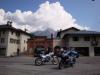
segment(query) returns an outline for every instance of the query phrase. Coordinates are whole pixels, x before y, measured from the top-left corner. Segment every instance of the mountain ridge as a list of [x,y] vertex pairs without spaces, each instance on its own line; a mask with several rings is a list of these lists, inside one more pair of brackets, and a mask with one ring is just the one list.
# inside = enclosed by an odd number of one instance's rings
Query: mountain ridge
[[43,31],[36,31],[31,33],[34,34],[36,36],[48,36],[46,37],[51,38],[52,33],[53,34],[53,38],[55,38],[57,33],[58,32],[52,29],[49,28]]

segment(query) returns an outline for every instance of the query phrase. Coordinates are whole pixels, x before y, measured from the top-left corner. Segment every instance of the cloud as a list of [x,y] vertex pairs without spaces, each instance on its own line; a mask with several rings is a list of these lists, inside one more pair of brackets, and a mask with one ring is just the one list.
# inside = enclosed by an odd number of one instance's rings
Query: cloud
[[2,9],[0,9],[0,24],[4,24],[5,23],[9,20],[12,20],[13,21],[13,25],[14,27],[23,29],[27,28],[30,32],[39,30],[43,30],[42,31],[46,29],[50,28],[54,30],[65,29],[71,27],[76,27],[80,29],[88,29],[88,27],[84,27],[78,24],[77,23],[75,18],[73,18],[73,17],[69,12],[65,11],[65,10],[62,5],[58,2],[53,3],[49,3],[47,0],[45,3],[40,4],[39,9],[38,8],[36,12],[28,11],[24,11],[22,12],[21,10],[17,10],[14,12],[6,12]]

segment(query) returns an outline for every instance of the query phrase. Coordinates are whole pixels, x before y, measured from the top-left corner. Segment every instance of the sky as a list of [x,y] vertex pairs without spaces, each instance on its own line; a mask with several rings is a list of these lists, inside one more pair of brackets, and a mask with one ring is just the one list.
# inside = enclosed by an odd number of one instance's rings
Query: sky
[[27,28],[29,32],[32,32],[40,30],[42,31],[47,29],[49,28],[54,30],[65,29],[69,28],[70,27],[75,27],[80,29],[84,29],[91,30],[100,31],[100,7],[100,0],[94,0],[96,1],[88,0],[0,0],[0,24],[4,24],[9,20],[10,20],[14,23],[13,24],[14,27],[23,29]]

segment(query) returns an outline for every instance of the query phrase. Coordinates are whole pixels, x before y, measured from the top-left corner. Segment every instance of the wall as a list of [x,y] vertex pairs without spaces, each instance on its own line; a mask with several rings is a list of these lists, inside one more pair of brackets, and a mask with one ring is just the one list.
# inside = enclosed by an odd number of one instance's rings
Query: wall
[[53,39],[53,47],[54,49],[57,45],[58,46],[62,47],[63,45],[62,39]]
[[[69,47],[89,47],[89,54],[90,56],[94,56],[94,47],[100,47],[100,37],[96,37],[97,41],[98,41],[98,45],[96,46],[92,46],[91,44],[92,38],[91,36],[90,41],[84,41],[84,37],[83,36],[79,36],[79,41],[73,41],[73,39],[70,35],[69,40],[68,44],[69,42]],[[66,39],[67,39],[67,38],[66,37]],[[66,43],[67,43],[67,42],[66,41]]]
[[[16,32],[13,32],[13,36],[11,31],[8,32],[8,33],[8,41],[7,45],[8,43],[7,50],[7,56],[12,56],[10,55],[14,56],[12,55],[17,55],[17,49],[21,50],[19,51],[22,52],[27,51],[27,40],[31,37],[22,33],[20,33],[20,36],[16,36]],[[20,43],[19,44],[15,43],[11,43],[10,40],[10,38],[17,39],[15,40],[20,40]]]
[[[5,54],[6,55],[7,48],[8,36],[8,31],[4,31],[6,32],[3,34],[3,30],[1,31],[0,32],[0,48],[5,48],[6,49]],[[4,43],[1,43],[1,38],[4,38],[5,39]]]
[[19,39],[20,38],[16,36],[16,32],[13,32],[13,36],[11,31],[8,31],[8,41],[7,52],[7,56],[16,55],[17,50],[19,46],[19,45],[15,43],[11,43],[10,40],[11,38],[15,39]]
[[66,30],[68,31],[61,32],[61,38],[63,38],[66,33],[71,32],[69,33],[73,32],[72,33],[77,31],[79,30],[72,29],[70,30]]
[[27,43],[29,38],[30,40],[30,36],[23,34],[21,34],[20,37],[20,44],[19,48],[21,51],[22,52],[26,52],[27,50]]
[[53,39],[49,39],[45,36],[37,36],[35,37],[34,37],[28,40],[28,55],[34,55],[34,51],[37,46],[41,46],[45,48],[46,49],[48,49],[48,47],[51,48],[53,48]]

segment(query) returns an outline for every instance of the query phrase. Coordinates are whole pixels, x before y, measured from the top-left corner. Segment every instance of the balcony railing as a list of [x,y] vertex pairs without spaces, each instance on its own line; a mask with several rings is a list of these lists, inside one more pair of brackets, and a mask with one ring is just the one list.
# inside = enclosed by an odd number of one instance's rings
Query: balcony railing
[[98,41],[94,40],[92,41],[91,42],[92,47],[93,46],[97,46],[98,45]]

